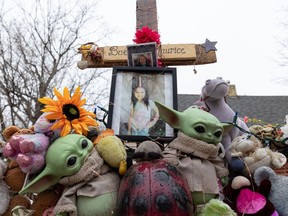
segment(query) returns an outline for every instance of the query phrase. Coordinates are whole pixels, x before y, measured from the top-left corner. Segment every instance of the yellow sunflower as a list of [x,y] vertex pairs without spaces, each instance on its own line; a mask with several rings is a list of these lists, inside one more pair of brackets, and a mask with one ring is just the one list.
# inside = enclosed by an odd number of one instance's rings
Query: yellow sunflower
[[58,100],[54,100],[50,98],[46,97],[41,98],[37,99],[42,103],[45,104],[45,108],[40,111],[47,112],[51,113],[45,117],[50,120],[59,120],[50,128],[53,130],[60,129],[62,128],[61,132],[61,136],[64,136],[70,133],[72,129],[78,134],[82,134],[86,135],[88,131],[88,126],[99,126],[95,119],[96,115],[93,113],[85,110],[82,106],[86,103],[86,99],[81,99],[82,94],[80,91],[80,87],[76,88],[74,95],[70,98],[70,92],[66,86],[63,91],[63,95],[54,87],[54,93]]

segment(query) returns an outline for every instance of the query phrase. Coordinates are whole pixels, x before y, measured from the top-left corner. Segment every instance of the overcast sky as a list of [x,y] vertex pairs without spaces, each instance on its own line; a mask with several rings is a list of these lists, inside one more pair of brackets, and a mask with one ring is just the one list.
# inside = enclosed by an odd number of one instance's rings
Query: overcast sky
[[[161,40],[162,44],[191,43],[201,44],[205,42],[206,38],[212,41],[217,41],[216,48],[217,62],[212,64],[202,65],[196,66],[197,74],[193,74],[193,66],[185,66],[177,67],[178,93],[183,94],[199,94],[206,79],[212,79],[220,76],[225,80],[229,80],[231,84],[235,84],[238,95],[288,95],[288,82],[284,83],[277,82],[276,79],[285,76],[288,78],[288,67],[280,67],[277,61],[280,48],[278,41],[286,37],[288,40],[288,31],[281,27],[281,22],[288,19],[288,12],[284,13],[284,9],[288,10],[288,0],[243,0],[239,1],[223,0],[203,0],[199,1],[185,0],[172,1],[164,0],[157,0],[158,20],[158,29],[161,36]],[[116,0],[100,0],[99,9],[108,25],[114,28],[116,33],[107,38],[106,44],[98,44],[99,46],[114,45],[125,45],[133,43],[136,25],[136,0],[114,1]]]

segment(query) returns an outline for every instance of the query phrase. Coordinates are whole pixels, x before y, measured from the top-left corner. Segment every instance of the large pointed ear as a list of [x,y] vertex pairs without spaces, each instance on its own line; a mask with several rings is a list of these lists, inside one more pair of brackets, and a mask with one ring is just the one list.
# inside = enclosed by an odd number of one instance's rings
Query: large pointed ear
[[223,134],[225,134],[229,133],[229,131],[235,126],[233,124],[227,123],[221,123],[224,129]]
[[168,107],[164,105],[159,102],[155,101],[155,103],[159,111],[159,114],[162,119],[172,127],[176,129],[180,129],[180,112],[179,112]]
[[52,173],[44,169],[38,176],[25,186],[19,192],[19,194],[32,193],[38,193],[42,192],[58,183],[61,177],[53,175]]

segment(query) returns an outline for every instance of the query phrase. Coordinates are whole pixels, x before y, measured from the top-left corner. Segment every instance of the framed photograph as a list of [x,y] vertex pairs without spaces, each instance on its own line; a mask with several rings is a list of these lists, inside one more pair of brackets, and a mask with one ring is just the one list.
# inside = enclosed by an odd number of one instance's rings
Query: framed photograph
[[144,67],[113,67],[113,73],[111,85],[108,120],[107,127],[113,129],[116,135],[129,142],[140,142],[146,140],[168,141],[172,140],[176,131],[160,118],[158,109],[154,102],[157,101],[173,109],[177,110],[177,83],[176,68]]
[[143,67],[141,66],[150,67],[157,67],[158,65],[157,46],[158,45],[154,42],[150,42],[152,43],[145,43],[139,44],[127,45],[128,65],[129,66],[136,66]]

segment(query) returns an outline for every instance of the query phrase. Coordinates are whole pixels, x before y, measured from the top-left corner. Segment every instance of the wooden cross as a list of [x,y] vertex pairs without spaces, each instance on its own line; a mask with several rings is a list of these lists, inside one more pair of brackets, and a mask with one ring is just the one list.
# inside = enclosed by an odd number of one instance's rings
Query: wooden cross
[[[158,47],[158,55],[162,62],[163,66],[197,65],[204,64],[214,63],[217,61],[216,56],[215,49],[210,49],[206,47],[211,46],[211,42],[207,38],[205,44],[163,44]],[[98,47],[92,43],[82,44],[78,49],[82,56],[81,60],[77,64],[80,69],[91,68],[106,68],[116,66],[127,66],[127,46],[112,46]],[[147,26],[151,29],[158,31],[157,10],[156,4],[156,0],[136,0],[136,29],[140,29],[144,26]]]

